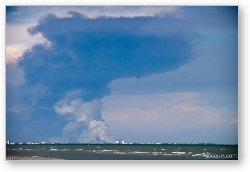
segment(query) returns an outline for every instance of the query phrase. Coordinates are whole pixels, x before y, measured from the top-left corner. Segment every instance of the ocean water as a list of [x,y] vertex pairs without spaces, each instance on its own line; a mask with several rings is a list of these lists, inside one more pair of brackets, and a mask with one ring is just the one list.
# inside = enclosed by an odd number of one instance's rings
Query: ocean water
[[238,160],[238,145],[209,145],[191,144],[193,145],[177,144],[173,145],[167,144],[147,144],[143,145],[139,144],[124,145],[120,144],[40,144],[36,145],[28,144],[17,144],[13,145],[6,145],[6,155],[9,156],[36,157],[50,158],[54,158],[70,160]]

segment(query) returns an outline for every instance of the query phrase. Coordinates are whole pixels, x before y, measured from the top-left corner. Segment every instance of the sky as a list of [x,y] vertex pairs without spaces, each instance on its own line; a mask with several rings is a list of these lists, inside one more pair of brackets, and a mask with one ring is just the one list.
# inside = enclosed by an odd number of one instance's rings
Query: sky
[[6,6],[6,107],[6,139],[17,142],[40,141],[67,143],[113,143],[117,140],[135,143],[154,143],[158,142],[171,143],[203,143],[238,144],[238,8],[231,6],[198,6],[194,7],[174,6],[77,6]]

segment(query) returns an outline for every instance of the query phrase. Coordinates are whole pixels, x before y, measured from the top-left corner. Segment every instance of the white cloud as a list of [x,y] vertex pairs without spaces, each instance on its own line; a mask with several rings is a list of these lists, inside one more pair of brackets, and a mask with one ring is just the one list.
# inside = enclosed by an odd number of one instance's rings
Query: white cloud
[[96,18],[100,16],[115,17],[130,17],[153,16],[169,16],[178,18],[183,16],[183,8],[178,6],[69,6],[63,7],[65,6],[51,7],[46,7],[40,6],[42,7],[25,7],[19,8],[17,12],[13,14],[14,16],[20,18],[15,18],[16,21],[23,22],[37,22],[39,18],[43,17],[44,16],[49,13],[53,13],[59,17],[68,17],[71,15],[67,12],[72,11],[77,12],[82,14],[90,18]]
[[27,32],[28,27],[29,27],[35,24],[7,24],[6,27],[6,62],[7,64],[11,64],[15,63],[22,57],[23,53],[33,46],[35,44],[41,43],[46,45],[50,46],[50,44],[41,34],[37,34],[32,36]]
[[32,45],[36,43],[42,43],[46,41],[46,39],[40,34],[39,34],[32,36],[27,32],[27,29],[32,26],[36,24],[37,23],[28,23],[18,24],[20,23],[12,24],[8,24],[7,22],[6,29],[6,43],[7,45],[12,44],[19,44]]
[[27,49],[28,48],[24,45],[19,44],[15,44],[13,45],[6,45],[6,63],[9,64],[16,63],[18,60],[23,54]]
[[178,92],[176,93],[150,94],[151,93],[146,94],[122,95],[111,95],[103,99],[103,104],[104,108],[103,113],[103,117],[110,127],[110,133],[116,138],[124,139],[133,142],[156,142],[154,141],[165,142],[192,143],[229,143],[234,144],[238,142],[237,136],[238,116],[236,107],[220,106],[217,104],[209,104],[203,96],[203,93],[195,92]]
[[71,9],[84,14],[91,18],[95,18],[99,16],[118,17],[130,17],[153,16],[167,16],[180,17],[182,16],[182,12],[181,7],[159,7],[155,6],[149,7],[145,6],[141,6],[135,7],[137,6],[131,7],[119,7],[108,6],[104,7],[92,8],[75,9]]
[[168,128],[173,127],[187,128],[192,127],[195,125],[199,126],[208,127],[219,125],[231,125],[233,120],[235,125],[237,125],[237,115],[232,112],[224,107],[215,107],[210,105],[201,97],[199,93],[193,92],[183,92],[181,93],[174,93],[156,94],[148,95],[126,96],[118,96],[114,97],[110,96],[105,98],[103,102],[105,109],[103,113],[104,119],[109,123],[116,123],[127,124],[136,126],[140,126],[145,125],[145,126],[154,124],[158,127]]

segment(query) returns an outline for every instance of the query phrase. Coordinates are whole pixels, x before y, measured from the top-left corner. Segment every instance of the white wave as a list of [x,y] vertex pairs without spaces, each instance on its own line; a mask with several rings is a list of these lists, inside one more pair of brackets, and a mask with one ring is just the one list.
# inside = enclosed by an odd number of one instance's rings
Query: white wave
[[191,155],[194,156],[202,156],[202,154],[193,154],[195,155]]
[[105,149],[101,151],[106,152],[110,152],[119,151],[117,150],[111,150]]
[[174,154],[181,155],[186,154],[186,152],[171,152]]
[[68,151],[70,149],[63,149],[60,151]]
[[126,154],[126,152],[114,152],[114,154]]
[[173,155],[175,154],[163,153],[165,154],[161,154],[164,155]]
[[135,151],[131,153],[142,154],[147,154],[152,152],[145,152]]

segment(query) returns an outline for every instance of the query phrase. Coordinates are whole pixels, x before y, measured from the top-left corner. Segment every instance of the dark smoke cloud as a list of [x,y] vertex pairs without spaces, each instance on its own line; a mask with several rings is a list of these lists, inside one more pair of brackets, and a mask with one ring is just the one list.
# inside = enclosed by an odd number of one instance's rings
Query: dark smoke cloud
[[[47,91],[46,96],[39,98],[39,103],[43,104],[54,109],[56,113],[66,117],[69,122],[64,129],[65,137],[70,141],[84,142],[84,140],[90,142],[112,142],[113,140],[108,133],[108,127],[102,118],[101,113],[101,99],[110,93],[108,85],[111,81],[118,78],[133,77],[141,77],[176,69],[185,64],[191,59],[191,44],[185,36],[168,27],[168,22],[173,22],[169,19],[154,17],[116,18],[101,17],[94,19],[89,19],[75,12],[71,12],[72,17],[63,18],[59,18],[51,14],[40,20],[38,25],[28,29],[31,34],[41,33],[51,44],[51,46],[41,45],[35,45],[30,51],[25,53],[20,63],[20,65],[24,71],[25,81],[32,86],[41,86],[45,87]],[[70,139],[66,136],[68,132],[75,136]],[[85,111],[89,108],[93,110],[90,113]],[[65,107],[73,109],[67,111]],[[81,90],[80,93],[74,90]],[[79,120],[85,116],[84,120]],[[85,107],[88,102],[89,106]],[[154,30],[147,28],[155,28]]]

